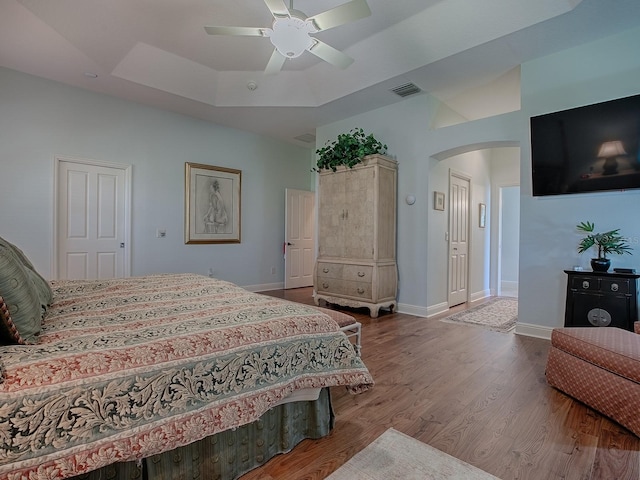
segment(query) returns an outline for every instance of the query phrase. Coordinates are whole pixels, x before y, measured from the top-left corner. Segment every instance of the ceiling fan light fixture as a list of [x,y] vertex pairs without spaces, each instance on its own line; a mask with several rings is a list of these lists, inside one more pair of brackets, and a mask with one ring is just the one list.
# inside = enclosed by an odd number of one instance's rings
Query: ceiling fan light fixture
[[288,58],[296,58],[313,45],[313,38],[308,35],[317,31],[311,23],[295,17],[289,17],[285,18],[275,18],[272,29],[266,29],[266,33],[274,47],[278,50],[279,53]]
[[330,64],[342,69],[346,68],[355,60],[351,57],[316,38],[311,36],[311,34],[334,28],[371,15],[371,11],[366,0],[353,0],[310,17],[300,11],[293,8],[292,0],[288,9],[283,0],[263,0],[273,16],[272,28],[225,26],[205,26],[205,31],[210,35],[219,35],[268,37],[274,47],[270,58],[264,71],[265,75],[272,75],[281,71],[287,59],[297,58],[307,51]]

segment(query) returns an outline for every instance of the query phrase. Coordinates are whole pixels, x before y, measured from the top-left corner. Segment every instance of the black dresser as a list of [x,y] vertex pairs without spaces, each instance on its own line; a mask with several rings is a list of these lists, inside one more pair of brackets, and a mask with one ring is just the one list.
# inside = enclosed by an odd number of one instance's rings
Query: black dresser
[[637,285],[640,274],[611,273],[565,270],[568,277],[566,298],[565,321],[565,327],[611,326],[633,331],[633,323],[638,320],[638,290]]

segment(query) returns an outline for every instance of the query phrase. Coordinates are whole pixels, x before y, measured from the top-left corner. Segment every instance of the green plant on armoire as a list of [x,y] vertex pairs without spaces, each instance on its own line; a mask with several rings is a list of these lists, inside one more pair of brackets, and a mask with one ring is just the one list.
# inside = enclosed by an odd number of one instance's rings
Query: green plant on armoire
[[365,134],[363,128],[353,128],[347,133],[339,134],[336,140],[329,142],[323,147],[316,150],[316,154],[319,156],[314,171],[318,172],[324,169],[331,170],[335,172],[339,166],[345,166],[351,168],[362,162],[363,157],[374,154],[385,154],[387,146],[375,138],[373,134]]

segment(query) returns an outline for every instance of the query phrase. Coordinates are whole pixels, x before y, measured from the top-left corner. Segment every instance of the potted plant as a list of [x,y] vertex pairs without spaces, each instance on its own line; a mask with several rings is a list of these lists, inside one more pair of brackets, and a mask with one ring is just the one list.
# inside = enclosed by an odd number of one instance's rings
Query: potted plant
[[316,150],[316,154],[319,156],[314,171],[318,172],[324,169],[330,169],[335,172],[338,166],[345,166],[351,168],[362,162],[363,157],[373,154],[382,154],[386,153],[387,145],[383,144],[379,141],[371,134],[366,135],[362,128],[354,128],[347,133],[339,134],[336,140],[329,142],[323,147]]
[[602,272],[608,271],[610,264],[610,260],[606,254],[631,254],[632,249],[623,237],[619,233],[619,229],[612,230],[602,233],[594,233],[595,224],[587,221],[579,223],[576,228],[580,231],[587,234],[578,245],[578,253],[584,253],[592,247],[597,247],[598,257],[591,259],[591,264],[593,271]]

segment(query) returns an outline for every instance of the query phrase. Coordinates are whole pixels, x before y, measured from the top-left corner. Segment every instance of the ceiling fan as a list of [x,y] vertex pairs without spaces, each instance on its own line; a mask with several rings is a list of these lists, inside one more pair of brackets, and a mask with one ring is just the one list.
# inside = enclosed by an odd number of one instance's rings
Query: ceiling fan
[[265,74],[274,74],[279,72],[282,68],[286,59],[296,58],[306,51],[310,52],[328,63],[343,69],[349,66],[354,61],[351,57],[310,35],[317,32],[326,30],[369,16],[371,12],[366,0],[352,0],[342,5],[310,17],[300,11],[293,8],[293,0],[288,9],[283,0],[264,0],[267,7],[273,15],[274,20],[271,28],[223,26],[208,26],[204,27],[207,33],[211,35],[251,36],[268,37],[275,48],[265,70]]

